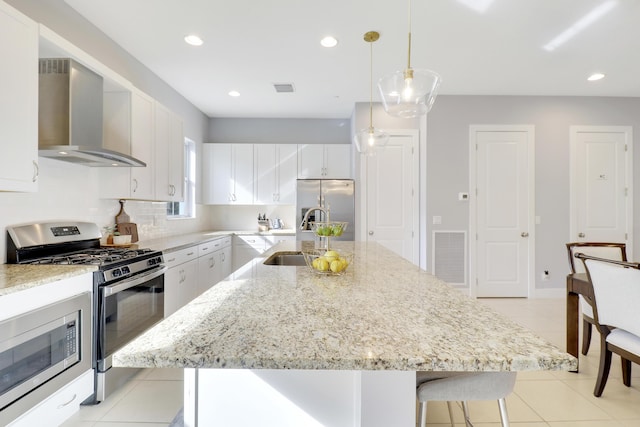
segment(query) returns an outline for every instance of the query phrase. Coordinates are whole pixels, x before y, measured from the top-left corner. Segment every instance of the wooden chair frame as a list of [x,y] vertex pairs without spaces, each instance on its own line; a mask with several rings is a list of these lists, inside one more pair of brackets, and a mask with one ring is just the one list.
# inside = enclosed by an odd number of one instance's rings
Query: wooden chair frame
[[[616,248],[620,249],[622,261],[627,261],[626,248],[626,243],[600,242],[572,242],[566,244],[567,251],[571,273],[576,274],[575,263],[575,259],[574,255],[577,253],[576,248],[590,248],[594,247],[601,248]],[[589,349],[592,336],[592,325],[595,325],[595,320],[591,317],[583,313],[583,323],[582,328],[583,332],[581,352],[583,355],[587,355]],[[584,299],[594,308],[594,303],[587,298]]]

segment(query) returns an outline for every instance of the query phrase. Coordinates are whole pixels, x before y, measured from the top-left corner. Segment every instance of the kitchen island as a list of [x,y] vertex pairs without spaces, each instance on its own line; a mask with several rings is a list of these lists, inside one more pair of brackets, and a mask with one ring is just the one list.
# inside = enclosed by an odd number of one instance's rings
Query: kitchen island
[[[301,425],[414,426],[415,371],[481,371],[574,370],[577,362],[573,357],[377,244],[358,242],[335,242],[335,250],[355,252],[353,261],[343,276],[321,276],[304,267],[268,266],[263,264],[264,258],[257,258],[116,353],[113,366],[189,368],[185,371],[185,422],[198,418],[200,425],[215,425],[213,420],[229,425],[246,425],[248,411],[254,423],[257,412],[262,425]],[[301,242],[286,242],[274,247],[274,251],[300,250]]]

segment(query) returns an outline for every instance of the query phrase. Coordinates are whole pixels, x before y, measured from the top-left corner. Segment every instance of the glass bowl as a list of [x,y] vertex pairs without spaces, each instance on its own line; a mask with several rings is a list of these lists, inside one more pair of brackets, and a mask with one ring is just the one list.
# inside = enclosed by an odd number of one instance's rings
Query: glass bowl
[[310,222],[311,229],[317,236],[324,237],[337,237],[341,236],[346,229],[348,222],[332,221],[327,222]]
[[344,274],[346,270],[353,260],[353,254],[345,251],[337,251],[331,250],[327,251],[323,249],[305,250],[303,253],[307,266],[315,273],[325,275],[340,275]]

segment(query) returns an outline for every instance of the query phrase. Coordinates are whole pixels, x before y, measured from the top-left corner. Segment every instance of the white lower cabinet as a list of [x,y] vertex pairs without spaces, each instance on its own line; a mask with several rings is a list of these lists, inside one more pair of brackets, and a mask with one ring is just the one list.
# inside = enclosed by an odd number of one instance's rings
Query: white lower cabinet
[[200,244],[199,247],[198,270],[198,282],[199,292],[203,293],[223,279],[231,273],[231,237],[228,236]]
[[52,426],[59,425],[72,416],[78,410],[80,403],[94,392],[94,370],[89,370],[62,388],[57,392],[42,402],[42,403],[13,422],[8,425],[11,427],[27,427],[48,425]]
[[166,253],[165,256],[165,263],[168,268],[165,277],[164,316],[166,317],[170,315],[199,295],[198,282],[198,246],[196,245],[190,247]]
[[233,257],[232,255],[233,262],[233,271],[237,270],[249,262],[254,258],[260,256],[271,246],[268,242],[270,236],[256,235],[233,235]]

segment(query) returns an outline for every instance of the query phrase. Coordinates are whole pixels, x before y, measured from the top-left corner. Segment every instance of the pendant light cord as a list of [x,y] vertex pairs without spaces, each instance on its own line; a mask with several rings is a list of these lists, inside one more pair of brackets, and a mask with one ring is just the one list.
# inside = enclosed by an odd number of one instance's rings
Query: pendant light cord
[[411,44],[412,40],[411,31],[411,0],[408,0],[408,30],[409,28],[408,35],[408,53],[407,70],[411,69]]
[[374,128],[373,127],[372,116],[373,116],[372,109],[373,87],[373,42],[370,42],[370,96],[370,129]]

